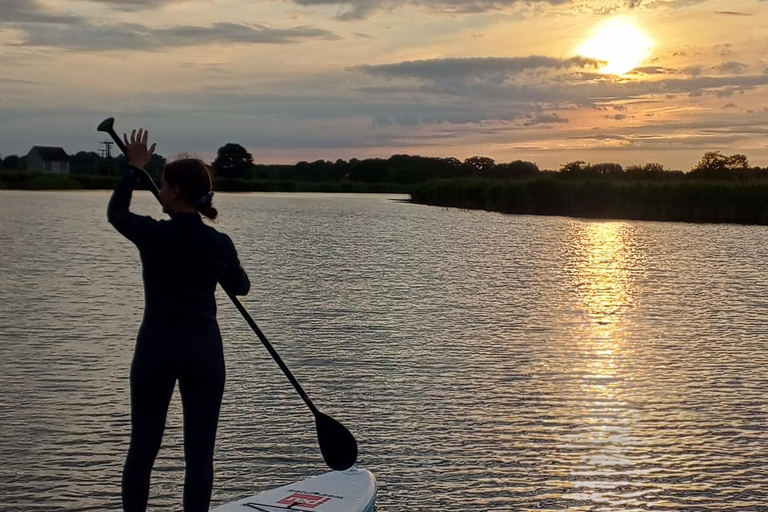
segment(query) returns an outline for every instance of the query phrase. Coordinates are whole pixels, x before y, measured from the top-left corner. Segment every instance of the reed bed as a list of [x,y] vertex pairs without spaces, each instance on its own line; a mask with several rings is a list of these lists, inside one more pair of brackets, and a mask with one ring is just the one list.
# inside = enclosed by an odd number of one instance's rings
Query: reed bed
[[[214,190],[228,192],[310,192],[367,193],[391,193],[404,194],[408,192],[405,185],[394,183],[371,183],[351,181],[311,182],[306,181],[258,179],[251,180],[237,179],[214,178]],[[0,188],[31,190],[109,189],[114,189],[121,177],[116,176],[104,176],[84,174],[62,174],[19,171],[15,172],[3,172],[0,176]],[[142,188],[141,184],[137,182],[137,188]]]
[[494,211],[513,214],[534,214],[613,219],[754,224],[768,224],[768,181],[735,182],[691,180],[661,181],[560,180],[549,178],[537,178],[528,180],[502,181],[480,180],[442,180],[425,183],[411,188],[412,202],[430,205]]

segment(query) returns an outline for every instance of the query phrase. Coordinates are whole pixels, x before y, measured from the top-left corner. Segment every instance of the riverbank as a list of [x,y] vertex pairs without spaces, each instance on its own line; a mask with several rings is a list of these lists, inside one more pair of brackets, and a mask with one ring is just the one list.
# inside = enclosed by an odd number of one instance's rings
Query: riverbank
[[493,211],[514,214],[556,215],[591,218],[750,224],[768,224],[768,181],[737,182],[693,180],[655,181],[567,180],[547,178],[536,178],[527,180],[503,181],[481,180],[440,180],[414,186],[411,191],[412,202],[429,205]]
[[[355,193],[387,193],[400,194],[408,192],[407,187],[396,183],[372,183],[349,181],[315,182],[309,181],[279,180],[251,180],[216,178],[214,185],[214,191],[233,192],[320,192]],[[0,189],[37,190],[95,190],[102,189],[109,190],[114,189],[120,178],[116,176],[104,176],[81,174],[36,173],[20,171],[0,173]]]

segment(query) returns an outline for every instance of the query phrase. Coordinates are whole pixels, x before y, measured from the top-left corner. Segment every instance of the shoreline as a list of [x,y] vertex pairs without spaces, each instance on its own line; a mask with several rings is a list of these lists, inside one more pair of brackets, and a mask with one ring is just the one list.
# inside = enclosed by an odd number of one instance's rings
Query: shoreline
[[[315,192],[338,193],[369,193],[408,194],[411,187],[396,183],[389,183],[346,181],[319,181],[275,180],[249,180],[217,178],[214,182],[214,192]],[[121,177],[117,176],[104,176],[80,174],[41,173],[21,172],[0,173],[0,190],[51,190],[55,191],[76,190],[113,190],[117,185]],[[139,183],[135,190],[145,189]]]

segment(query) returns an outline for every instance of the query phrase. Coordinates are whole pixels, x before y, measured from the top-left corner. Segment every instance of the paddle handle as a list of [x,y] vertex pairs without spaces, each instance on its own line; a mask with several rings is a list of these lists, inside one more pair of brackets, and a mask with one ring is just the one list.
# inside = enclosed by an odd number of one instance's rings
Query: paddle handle
[[[227,294],[235,306],[258,337],[305,403],[316,417],[320,414],[304,390],[285,364],[282,359],[252,318],[239,298],[225,289]],[[159,191],[157,186],[147,172],[142,169],[139,178],[155,197],[160,202]],[[122,152],[127,155],[127,149],[124,143],[118,136],[111,125],[103,127],[101,131],[108,133]]]

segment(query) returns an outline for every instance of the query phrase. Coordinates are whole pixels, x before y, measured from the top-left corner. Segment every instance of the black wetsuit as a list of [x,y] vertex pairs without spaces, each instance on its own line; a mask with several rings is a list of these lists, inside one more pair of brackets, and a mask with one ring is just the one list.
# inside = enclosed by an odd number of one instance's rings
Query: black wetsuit
[[151,470],[162,440],[168,406],[177,380],[183,405],[185,473],[184,512],[208,512],[213,480],[213,455],[217,425],[225,378],[222,342],[216,318],[215,286],[217,282],[236,295],[246,295],[251,285],[239,262],[235,248],[229,237],[204,224],[199,213],[173,214],[170,220],[159,221],[129,212],[129,207],[138,170],[130,169],[114,191],[108,206],[108,220],[118,231],[138,247],[142,262],[145,299],[144,317],[138,335],[130,373],[131,405],[131,439],[122,482],[123,507],[125,512],[146,511]]

